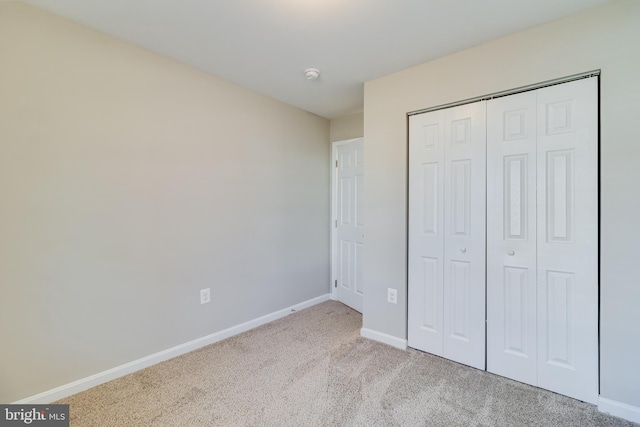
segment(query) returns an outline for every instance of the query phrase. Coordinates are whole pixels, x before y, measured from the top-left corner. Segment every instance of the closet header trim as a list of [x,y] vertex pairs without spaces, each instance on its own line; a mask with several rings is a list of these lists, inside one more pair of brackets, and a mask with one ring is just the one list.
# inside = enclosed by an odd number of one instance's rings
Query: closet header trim
[[424,113],[443,109],[472,103],[480,101],[484,101],[529,91],[582,79],[600,76],[601,69],[591,71],[546,81],[490,94],[476,97],[454,102],[414,111],[407,113],[408,116],[410,116]]

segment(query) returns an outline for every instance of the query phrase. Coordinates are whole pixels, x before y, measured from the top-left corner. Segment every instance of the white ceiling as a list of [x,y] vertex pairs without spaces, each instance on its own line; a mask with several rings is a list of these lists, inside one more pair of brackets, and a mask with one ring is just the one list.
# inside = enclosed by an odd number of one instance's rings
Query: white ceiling
[[[527,28],[564,17],[612,0],[24,0],[31,4],[206,71],[285,102],[327,118],[334,118],[362,111],[364,82]],[[303,71],[311,66],[322,71],[319,81],[306,81]]]

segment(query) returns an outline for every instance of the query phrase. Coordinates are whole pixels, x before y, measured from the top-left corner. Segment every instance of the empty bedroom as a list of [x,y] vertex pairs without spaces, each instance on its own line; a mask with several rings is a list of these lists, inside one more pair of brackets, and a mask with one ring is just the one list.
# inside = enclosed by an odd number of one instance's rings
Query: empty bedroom
[[636,0],[410,0],[403,2],[356,0],[181,1],[0,0],[0,426],[553,426],[640,425],[640,279],[635,267],[640,237],[640,142],[633,127],[640,116],[640,2]]

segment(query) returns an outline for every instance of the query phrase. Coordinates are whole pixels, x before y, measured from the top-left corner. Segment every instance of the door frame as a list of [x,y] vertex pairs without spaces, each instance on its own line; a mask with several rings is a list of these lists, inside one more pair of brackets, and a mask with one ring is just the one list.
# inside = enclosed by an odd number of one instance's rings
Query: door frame
[[336,141],[331,143],[330,180],[331,185],[330,204],[330,256],[330,299],[338,301],[337,284],[337,214],[337,199],[338,195],[337,186],[337,175],[338,171],[337,166],[337,151],[340,146],[362,140],[364,141],[364,137],[359,137],[346,140]]

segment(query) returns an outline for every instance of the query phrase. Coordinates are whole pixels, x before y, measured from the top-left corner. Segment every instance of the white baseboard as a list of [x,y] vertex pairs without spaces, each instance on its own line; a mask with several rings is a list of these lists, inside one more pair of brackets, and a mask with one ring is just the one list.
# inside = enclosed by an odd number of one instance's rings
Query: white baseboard
[[78,380],[15,402],[13,404],[46,404],[80,392],[131,373],[220,341],[281,318],[298,311],[329,300],[331,294],[326,294],[292,306],[223,330],[164,350],[136,360]]
[[601,397],[598,398],[598,411],[605,413],[637,423],[640,423],[640,407],[635,406],[620,402]]
[[384,343],[403,350],[407,350],[407,340],[402,339],[380,332],[362,327],[361,332],[362,337],[370,339]]

